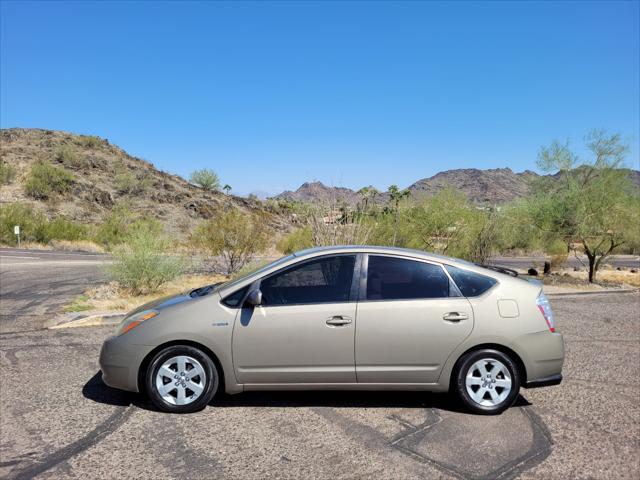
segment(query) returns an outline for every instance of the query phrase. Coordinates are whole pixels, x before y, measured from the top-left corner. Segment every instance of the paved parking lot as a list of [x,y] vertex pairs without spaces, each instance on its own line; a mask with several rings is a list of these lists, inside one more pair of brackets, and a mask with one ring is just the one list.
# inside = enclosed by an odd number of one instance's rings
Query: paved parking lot
[[363,392],[253,393],[222,397],[202,412],[188,415],[172,415],[156,412],[145,398],[107,388],[98,375],[97,358],[101,342],[112,330],[104,328],[45,330],[40,327],[65,299],[82,291],[85,285],[101,278],[99,260],[69,256],[58,259],[0,259],[0,315],[0,477],[12,479],[41,478],[221,478],[244,479],[281,478],[466,478],[640,478],[640,295],[636,293],[556,297],[552,301],[568,349],[564,383],[557,387],[523,391],[517,405],[498,417],[473,416],[460,411],[448,396],[422,393]]

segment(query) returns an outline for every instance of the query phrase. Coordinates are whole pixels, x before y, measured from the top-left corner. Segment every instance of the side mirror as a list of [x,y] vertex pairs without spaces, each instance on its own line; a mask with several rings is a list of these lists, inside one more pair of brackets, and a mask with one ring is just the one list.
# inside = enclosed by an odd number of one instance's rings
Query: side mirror
[[262,304],[262,292],[258,289],[254,289],[249,292],[245,300],[245,304],[252,306],[258,306]]

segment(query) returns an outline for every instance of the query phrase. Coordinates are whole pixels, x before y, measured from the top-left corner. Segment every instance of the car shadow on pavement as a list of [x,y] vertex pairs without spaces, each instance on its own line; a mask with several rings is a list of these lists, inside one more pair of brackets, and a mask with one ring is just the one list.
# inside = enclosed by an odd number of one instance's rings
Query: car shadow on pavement
[[[210,407],[218,408],[237,407],[320,407],[343,408],[394,408],[415,409],[434,408],[452,412],[469,413],[453,394],[413,391],[328,391],[293,391],[247,392],[236,395],[222,395],[211,402]],[[531,404],[519,394],[514,406],[526,406]]]
[[[418,409],[431,408],[460,413],[469,413],[453,395],[444,393],[395,391],[328,391],[282,391],[246,392],[236,395],[220,394],[209,404],[209,408],[266,407],[289,407],[293,408],[316,407],[347,408],[414,408]],[[82,392],[84,397],[95,402],[117,406],[127,406],[132,405],[145,410],[158,411],[146,396],[142,394],[122,391],[107,386],[102,379],[99,371],[83,387]],[[513,406],[518,407],[532,405],[520,394]]]

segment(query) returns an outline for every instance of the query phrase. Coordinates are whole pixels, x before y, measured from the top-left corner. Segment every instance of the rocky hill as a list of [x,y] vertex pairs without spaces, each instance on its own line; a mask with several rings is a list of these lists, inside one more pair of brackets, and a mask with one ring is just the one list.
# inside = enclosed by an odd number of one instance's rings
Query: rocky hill
[[[118,204],[126,205],[134,212],[151,216],[161,220],[168,232],[180,236],[191,229],[200,220],[212,217],[223,208],[235,208],[261,216],[274,226],[286,226],[286,220],[266,210],[262,202],[205,190],[190,183],[178,176],[159,171],[150,163],[130,155],[122,149],[98,137],[78,135],[59,131],[14,128],[0,130],[0,161],[15,168],[15,177],[9,184],[0,186],[0,204],[16,202],[29,203],[41,208],[51,218],[61,214],[72,220],[84,223],[97,223]],[[73,175],[68,191],[64,194],[40,200],[26,193],[25,184],[32,166],[38,162],[45,162],[65,169]]]
[[463,193],[473,202],[484,204],[497,204],[507,202],[525,196],[529,190],[529,181],[533,178],[538,176],[535,172],[527,171],[520,173],[515,173],[509,168],[483,170],[477,169],[460,169],[441,172],[431,177],[422,179],[408,187],[414,197],[433,194],[446,187],[451,187]]
[[306,203],[319,202],[325,203],[332,202],[339,202],[351,205],[355,204],[360,200],[360,196],[354,191],[348,188],[338,187],[329,187],[320,182],[317,181],[313,182],[305,182],[295,191],[285,191],[275,196],[274,198],[293,201],[308,202]]
[[[447,187],[453,188],[465,194],[470,201],[483,205],[495,205],[505,203],[525,196],[529,191],[530,180],[540,176],[536,173],[528,170],[520,173],[515,173],[510,168],[486,169],[460,169],[443,171],[433,176],[419,180],[408,187],[412,198],[419,198],[423,196],[430,196]],[[360,200],[360,196],[353,190],[342,187],[330,187],[318,182],[302,184],[296,191],[286,191],[274,197],[291,200],[307,202],[321,201],[326,203],[328,200],[341,201],[354,206]],[[640,188],[640,171],[630,170],[629,173],[632,183],[636,188]],[[386,203],[388,199],[388,193],[382,192],[374,198],[377,203]]]

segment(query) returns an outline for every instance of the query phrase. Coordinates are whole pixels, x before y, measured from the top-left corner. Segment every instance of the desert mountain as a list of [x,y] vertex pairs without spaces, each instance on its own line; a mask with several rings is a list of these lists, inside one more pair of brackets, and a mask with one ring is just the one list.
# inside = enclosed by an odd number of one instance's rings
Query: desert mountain
[[[536,173],[528,170],[520,173],[515,173],[510,168],[486,169],[459,169],[443,171],[433,176],[419,180],[408,187],[412,198],[432,195],[447,187],[453,188],[465,194],[469,200],[475,203],[485,205],[493,205],[505,203],[525,196],[529,191],[529,184],[530,180],[540,176]],[[329,187],[320,182],[303,183],[296,191],[286,191],[274,197],[275,198],[306,202],[320,201],[325,202],[331,200],[354,205],[361,199],[357,192],[348,188],[340,187]],[[629,173],[632,183],[636,188],[640,188],[640,171],[630,170]],[[382,192],[375,197],[375,201],[385,203],[388,199],[388,193]]]
[[[7,185],[0,186],[0,204],[16,202],[29,203],[41,208],[52,218],[61,214],[72,220],[84,223],[98,223],[117,204],[126,205],[134,212],[154,217],[163,222],[167,231],[180,236],[190,230],[199,220],[209,218],[225,208],[236,208],[259,215],[275,226],[283,224],[284,219],[267,211],[262,202],[205,190],[190,183],[178,176],[159,171],[150,163],[130,155],[122,149],[101,138],[48,130],[13,128],[0,130],[0,149],[1,161],[15,168],[15,178]],[[58,167],[63,167],[73,175],[68,193],[45,199],[35,199],[27,194],[25,184],[31,167],[40,160]]]

